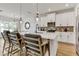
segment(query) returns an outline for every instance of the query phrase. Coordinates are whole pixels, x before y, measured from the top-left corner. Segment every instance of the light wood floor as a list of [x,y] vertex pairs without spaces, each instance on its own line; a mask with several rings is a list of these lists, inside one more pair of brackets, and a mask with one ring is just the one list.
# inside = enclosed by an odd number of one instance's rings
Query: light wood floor
[[75,45],[66,43],[59,42],[58,45],[57,56],[78,56],[76,54]]
[[[75,56],[76,54],[75,49],[75,45],[68,44],[59,42],[58,44],[57,55],[58,56]],[[3,42],[2,38],[1,40],[0,38],[0,57],[2,54]]]
[[2,54],[3,45],[4,41],[0,38],[0,57]]

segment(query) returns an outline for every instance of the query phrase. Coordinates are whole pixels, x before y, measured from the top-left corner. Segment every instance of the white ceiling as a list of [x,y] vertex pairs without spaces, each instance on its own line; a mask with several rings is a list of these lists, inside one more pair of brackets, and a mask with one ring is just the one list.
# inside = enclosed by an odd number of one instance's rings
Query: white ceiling
[[[38,4],[34,3],[23,3],[21,4],[22,6],[22,15],[20,15],[20,7],[20,3],[0,3],[0,10],[4,10],[1,12],[0,11],[0,15],[12,17],[16,17],[17,18],[21,16],[24,17],[34,17],[36,14],[37,10],[36,5]],[[39,3],[38,5],[39,13],[41,14],[49,12],[48,10],[50,7],[50,11],[53,11],[65,9],[73,7],[74,7],[78,4],[69,4],[69,6],[65,6],[65,3]]]

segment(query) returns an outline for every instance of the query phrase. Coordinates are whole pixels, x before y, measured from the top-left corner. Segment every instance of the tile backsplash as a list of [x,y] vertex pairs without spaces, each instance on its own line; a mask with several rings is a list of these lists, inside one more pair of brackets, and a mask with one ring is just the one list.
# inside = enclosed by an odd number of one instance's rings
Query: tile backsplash
[[57,26],[56,29],[56,31],[61,32],[74,32],[74,27],[72,26]]
[[[74,32],[74,26],[56,26],[56,31],[59,32]],[[38,31],[47,31],[48,27],[38,27]]]

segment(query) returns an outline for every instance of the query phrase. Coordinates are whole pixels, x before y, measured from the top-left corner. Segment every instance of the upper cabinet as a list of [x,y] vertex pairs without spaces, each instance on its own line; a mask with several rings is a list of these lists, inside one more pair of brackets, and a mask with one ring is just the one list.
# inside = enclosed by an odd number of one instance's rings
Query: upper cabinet
[[48,22],[55,22],[55,13],[51,13],[53,14],[48,14],[47,16]]
[[49,14],[45,16],[42,16],[39,21],[39,25],[42,27],[47,27],[47,23],[50,22],[55,22],[56,24],[56,26],[75,26],[76,20],[74,12],[70,11],[72,12],[65,12],[56,14],[56,13]]
[[55,22],[55,13],[51,14],[49,14],[45,16],[43,16],[40,18],[39,25],[42,27],[47,27],[47,23],[50,22]]
[[40,22],[41,23],[39,23],[41,27],[46,27],[47,25],[47,20],[46,16],[42,16],[44,17],[41,17]]
[[75,16],[74,12],[66,12],[64,13],[56,14],[56,26],[74,26],[75,24],[75,20],[76,22],[75,17]]

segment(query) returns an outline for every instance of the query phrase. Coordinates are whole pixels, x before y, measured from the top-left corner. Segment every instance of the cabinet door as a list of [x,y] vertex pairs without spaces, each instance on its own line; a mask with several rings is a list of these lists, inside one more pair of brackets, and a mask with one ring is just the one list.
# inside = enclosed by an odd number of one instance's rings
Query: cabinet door
[[75,33],[71,32],[70,31],[67,35],[67,42],[69,43],[73,43],[73,45],[76,41],[75,40]]
[[63,32],[62,35],[62,40],[63,42],[67,42],[67,33]]
[[43,21],[43,27],[47,27],[47,17],[46,16],[44,17],[42,23]]
[[51,14],[49,14],[47,15],[48,21],[49,22],[55,22],[55,13]]
[[66,18],[64,14],[57,14],[56,19],[56,26],[66,26],[67,20],[66,22]]
[[68,13],[67,18],[67,22],[68,26],[74,26],[76,22],[75,14],[72,12],[73,13]]
[[61,16],[62,15],[58,14],[56,16],[56,26],[60,26],[62,21],[61,20]]
[[62,26],[67,26],[67,16],[65,14],[61,14],[61,22]]
[[60,32],[56,32],[57,38],[56,36],[57,41],[61,41],[60,38],[60,34],[61,36]]
[[40,22],[40,26],[42,27],[46,27],[47,25],[46,19],[47,21],[46,17],[41,17]]
[[60,32],[58,36],[57,40],[61,42],[67,42],[67,33],[63,32],[62,33]]
[[61,26],[69,26],[67,25],[71,26],[74,26],[76,19],[74,13],[75,12],[67,12],[65,13],[57,14],[56,17],[56,25],[59,26],[57,25],[61,24]]
[[58,35],[58,41],[63,42],[64,40],[63,39],[63,35],[64,37],[63,33],[59,32]]

